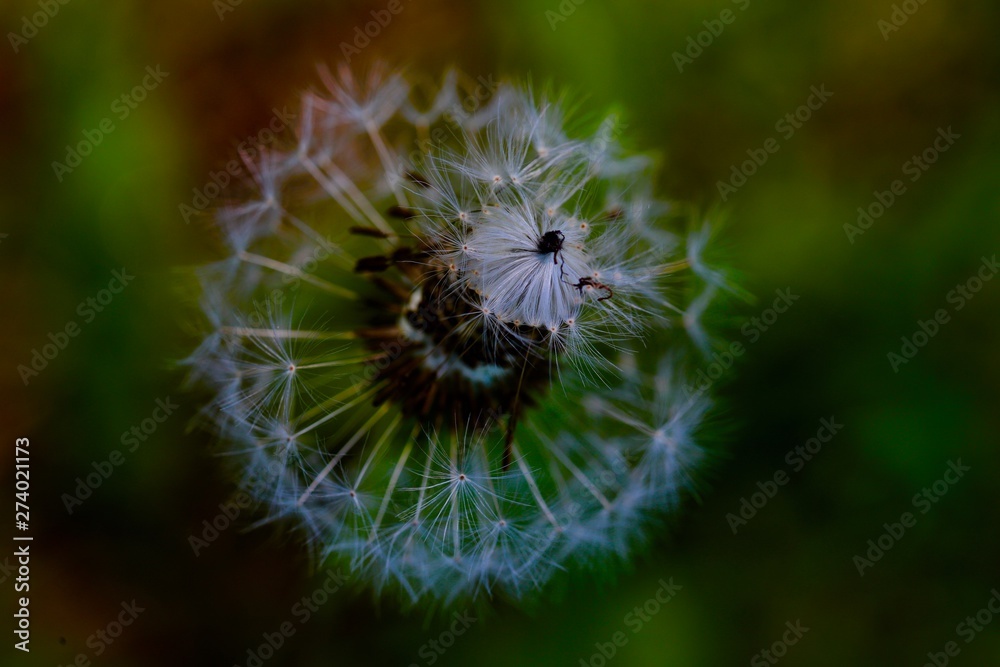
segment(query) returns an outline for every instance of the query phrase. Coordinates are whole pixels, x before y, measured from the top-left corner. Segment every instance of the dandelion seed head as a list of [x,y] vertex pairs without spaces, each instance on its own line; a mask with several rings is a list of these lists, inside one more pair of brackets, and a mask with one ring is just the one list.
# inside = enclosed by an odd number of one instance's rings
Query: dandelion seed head
[[[363,74],[342,67],[320,70],[324,91],[303,94],[295,137],[250,159],[244,198],[219,209],[216,220],[229,256],[199,271],[206,335],[187,360],[192,378],[214,394],[202,414],[238,470],[238,482],[261,504],[262,521],[300,526],[318,557],[344,562],[377,591],[394,591],[410,602],[502,595],[515,599],[537,594],[557,572],[628,557],[663,510],[678,503],[703,457],[699,437],[711,398],[686,391],[683,379],[712,340],[701,317],[712,298],[730,284],[725,273],[704,259],[709,232],[700,226],[686,240],[678,210],[653,196],[651,160],[626,152],[617,141],[625,126],[613,117],[589,132],[566,112],[565,99],[508,83],[470,97],[471,82],[455,70],[434,81],[380,67]],[[474,110],[458,100],[480,99]]]

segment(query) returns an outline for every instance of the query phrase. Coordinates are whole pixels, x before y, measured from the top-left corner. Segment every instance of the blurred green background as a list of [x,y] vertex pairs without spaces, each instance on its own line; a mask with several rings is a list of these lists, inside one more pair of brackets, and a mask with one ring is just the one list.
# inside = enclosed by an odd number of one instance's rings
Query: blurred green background
[[[567,87],[593,110],[621,110],[628,144],[660,154],[662,193],[709,207],[720,201],[718,184],[772,136],[780,147],[724,204],[730,223],[721,239],[756,301],[724,313],[726,338],[747,348],[719,383],[718,456],[703,472],[700,494],[612,581],[570,576],[530,609],[470,610],[478,620],[442,654],[431,647],[451,621],[348,590],[335,594],[265,665],[761,665],[790,622],[810,628],[779,660],[788,665],[922,665],[953,640],[960,650],[950,665],[1000,664],[1000,617],[970,638],[958,625],[985,607],[1000,579],[997,467],[1000,280],[987,282],[960,311],[947,295],[1000,250],[1000,51],[996,39],[1000,7],[989,0],[901,2],[891,33],[892,2],[514,0],[510,2],[401,0],[402,9],[357,59],[381,58],[432,74],[453,63],[475,76],[517,76]],[[81,654],[100,665],[240,665],[320,582],[295,540],[230,528],[195,558],[187,540],[233,491],[203,433],[187,430],[201,396],[185,392],[174,362],[195,344],[189,307],[178,295],[182,269],[217,257],[217,239],[206,219],[185,221],[178,209],[280,108],[316,82],[315,65],[340,61],[341,47],[388,2],[257,1],[59,2],[8,0],[0,8],[5,43],[0,48],[0,271],[4,307],[0,412],[5,446],[26,435],[32,442],[32,651],[29,658],[10,649],[11,616],[1,623],[9,664],[69,665]],[[70,515],[62,498],[168,397],[181,406]],[[81,332],[26,387],[17,369],[72,320]],[[896,373],[886,358],[942,307],[951,319]],[[734,536],[726,517],[782,469],[790,479]],[[917,522],[861,577],[854,560],[909,510]],[[107,117],[115,129],[61,181],[52,165]],[[845,228],[898,178],[907,190],[851,244]],[[844,427],[800,471],[785,458],[832,416]],[[146,610],[99,656],[92,636],[133,599]],[[684,588],[637,632],[628,615],[670,578]],[[135,280],[87,324],[77,305],[98,295],[122,266]],[[958,460],[971,469],[923,514],[912,500]],[[903,169],[949,126],[960,137],[913,183]],[[742,327],[770,307],[776,289],[788,289],[800,298],[755,340]],[[790,138],[775,125],[806,102],[814,85],[834,93]],[[117,101],[158,65],[168,75],[125,117]],[[679,72],[674,54],[723,26]],[[620,630],[628,640],[609,660],[598,652]],[[6,609],[14,610],[10,566],[0,571]],[[13,451],[0,462],[12,481]]]

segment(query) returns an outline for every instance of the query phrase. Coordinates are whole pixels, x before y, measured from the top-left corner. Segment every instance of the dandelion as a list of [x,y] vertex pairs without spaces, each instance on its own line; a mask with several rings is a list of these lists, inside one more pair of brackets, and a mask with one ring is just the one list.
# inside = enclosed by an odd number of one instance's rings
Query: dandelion
[[396,590],[412,602],[498,595],[519,598],[538,592],[557,571],[627,558],[663,510],[678,504],[703,454],[698,435],[711,399],[686,390],[685,374],[711,340],[700,318],[712,297],[729,289],[726,274],[704,261],[708,230],[699,226],[687,242],[681,208],[653,197],[651,162],[620,147],[615,117],[587,135],[560,102],[505,82],[477,109],[469,109],[470,85],[460,73],[448,72],[437,86],[380,68],[359,79],[346,69],[321,74],[326,91],[303,94],[296,141],[246,160],[252,178],[216,216],[230,256],[199,271],[207,336],[187,360],[193,378],[215,392],[203,414],[239,468],[242,483],[261,504],[264,520],[299,525],[318,556],[343,561],[377,590]]

